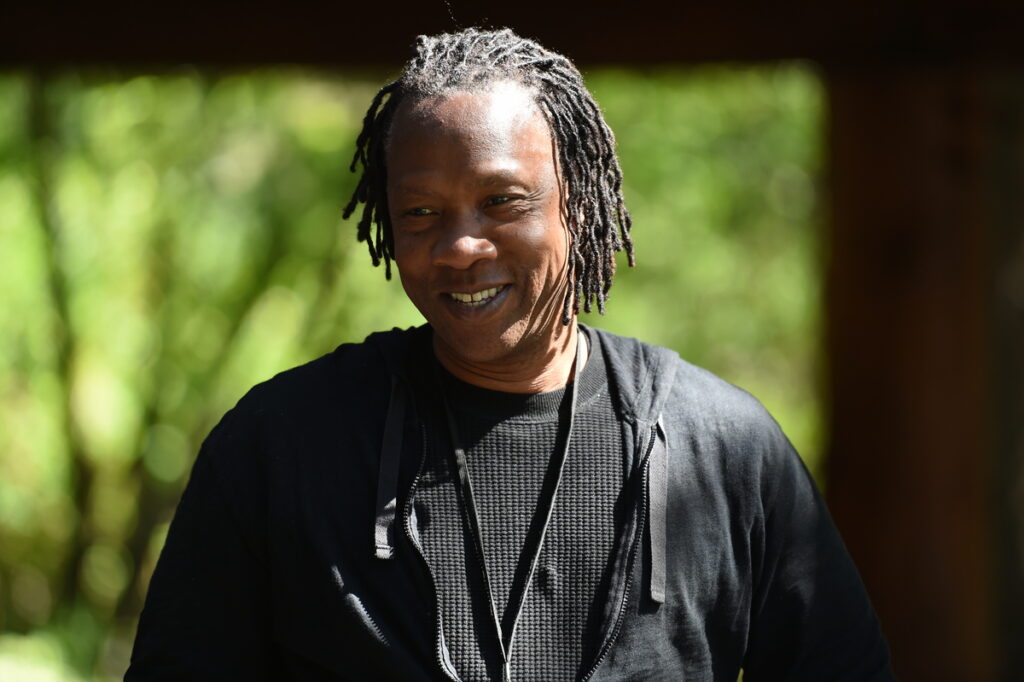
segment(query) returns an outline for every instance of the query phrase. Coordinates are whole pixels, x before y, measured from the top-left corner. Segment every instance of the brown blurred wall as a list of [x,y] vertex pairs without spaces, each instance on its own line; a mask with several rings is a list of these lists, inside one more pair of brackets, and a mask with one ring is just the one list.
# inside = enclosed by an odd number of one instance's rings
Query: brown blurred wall
[[1024,119],[1024,75],[1018,69],[920,65],[834,69],[829,72],[831,208],[827,294],[831,446],[828,460],[829,504],[872,595],[893,648],[898,672],[907,680],[971,680],[1014,679],[1021,657],[1020,585],[1019,499],[1012,483],[1021,476],[1022,315],[1024,299],[1024,222],[1021,123]]
[[75,7],[14,5],[0,11],[0,67],[56,68],[87,63],[150,70],[183,63],[229,67],[275,63],[396,67],[414,36],[466,25],[507,25],[560,49],[584,65],[806,59],[820,63],[828,95],[828,178],[830,208],[826,234],[827,394],[831,427],[827,490],[830,506],[873,597],[902,680],[1014,680],[1024,668],[1024,223],[1024,23],[1013,3],[785,2],[756,7],[737,2],[575,4],[528,2],[489,7],[463,0],[414,3],[290,3],[278,6],[177,3],[142,11],[137,4],[100,2]]

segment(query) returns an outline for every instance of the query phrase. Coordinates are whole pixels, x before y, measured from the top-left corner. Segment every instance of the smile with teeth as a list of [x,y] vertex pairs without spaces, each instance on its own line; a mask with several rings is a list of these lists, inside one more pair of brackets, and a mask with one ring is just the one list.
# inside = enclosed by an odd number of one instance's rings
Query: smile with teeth
[[505,288],[505,284],[474,293],[468,293],[450,292],[449,296],[460,304],[472,307],[480,306],[488,302],[492,299],[501,291]]

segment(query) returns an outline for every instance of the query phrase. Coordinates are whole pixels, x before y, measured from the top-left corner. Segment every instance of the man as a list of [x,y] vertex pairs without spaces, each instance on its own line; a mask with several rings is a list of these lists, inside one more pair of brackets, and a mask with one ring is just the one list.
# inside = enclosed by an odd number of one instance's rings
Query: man
[[421,39],[401,78],[381,89],[367,113],[353,165],[364,171],[346,215],[364,203],[358,230],[375,264],[396,262],[404,289],[430,325],[375,335],[255,387],[216,427],[203,446],[152,581],[127,679],[463,680],[735,680],[742,668],[747,679],[889,680],[888,652],[867,597],[811,480],[779,428],[753,398],[664,350],[576,325],[578,308],[605,303],[618,250],[633,251],[612,134],[570,61],[512,33],[469,31]]

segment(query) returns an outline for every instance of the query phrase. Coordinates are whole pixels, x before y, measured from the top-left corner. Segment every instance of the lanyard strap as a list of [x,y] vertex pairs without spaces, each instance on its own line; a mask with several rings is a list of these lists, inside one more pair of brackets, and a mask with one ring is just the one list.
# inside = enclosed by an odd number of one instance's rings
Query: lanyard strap
[[[443,405],[446,414],[463,507],[468,520],[493,624],[503,662],[503,676],[506,681],[511,679],[511,652],[516,629],[536,568],[550,522],[565,463],[568,455],[576,413],[578,388],[585,342],[577,327],[577,346],[573,369],[575,376],[568,388],[569,396],[569,416],[564,435],[563,447],[556,451],[545,478],[537,510],[525,541],[529,550],[529,564],[521,589],[516,591],[517,580],[513,580],[509,600],[516,599],[507,634],[503,633],[502,622],[494,596],[484,557],[483,539],[466,455],[461,443],[454,415],[446,397],[439,370],[437,378]],[[559,432],[563,431],[559,418]]]

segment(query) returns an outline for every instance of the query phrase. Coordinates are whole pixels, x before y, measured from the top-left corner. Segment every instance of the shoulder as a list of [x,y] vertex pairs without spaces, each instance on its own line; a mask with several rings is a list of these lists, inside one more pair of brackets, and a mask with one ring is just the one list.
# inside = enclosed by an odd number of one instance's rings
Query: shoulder
[[405,352],[414,342],[422,328],[371,333],[363,342],[342,344],[333,351],[307,363],[281,372],[270,379],[253,386],[239,402],[234,410],[251,417],[267,418],[284,417],[307,410],[319,411],[319,405],[332,409],[341,404],[366,402],[367,392],[374,393],[376,388],[388,386],[390,374],[405,372]]
[[673,350],[597,330],[590,331],[606,353],[611,377],[618,388],[627,415],[632,410],[638,420],[661,423],[671,452],[680,471],[706,481],[719,480],[729,489],[742,495],[770,488],[781,471],[800,467],[799,459],[777,422],[754,396],[720,377],[683,359]]
[[307,363],[284,371],[252,387],[222,419],[208,437],[208,447],[217,450],[243,450],[249,457],[255,452],[293,450],[295,441],[317,445],[341,438],[351,438],[356,432],[370,432],[383,417],[389,396],[391,375],[405,372],[407,350],[423,335],[422,328],[373,333],[362,342],[342,344],[333,351]]
[[660,416],[675,421],[683,421],[689,426],[735,434],[747,430],[777,429],[778,425],[758,400],[746,391],[702,368],[682,359],[676,351],[598,329],[588,328],[588,334],[595,339],[605,353],[611,373],[624,400],[632,403],[638,417],[654,419]]
[[319,481],[333,480],[337,485],[349,485],[353,496],[367,486],[379,446],[390,393],[392,365],[399,372],[404,361],[401,350],[410,346],[420,331],[395,331],[373,334],[361,343],[344,344],[324,356],[285,371],[251,388],[213,429],[204,442],[194,467],[193,476],[211,477],[239,518],[259,518],[267,498],[293,499],[296,490],[317,490]]
[[751,445],[751,439],[761,442],[767,437],[773,439],[782,434],[779,425],[759,400],[745,390],[721,378],[707,370],[677,357],[675,375],[670,395],[671,413],[674,418],[682,421],[688,428],[714,435],[731,445]]
[[812,497],[814,485],[803,463],[778,423],[758,399],[746,391],[704,369],[680,359],[676,362],[676,373],[665,415],[670,444],[674,438],[679,468],[695,479],[720,488],[712,496],[721,500],[722,508],[749,519],[758,518],[774,507],[780,492],[800,490]]

